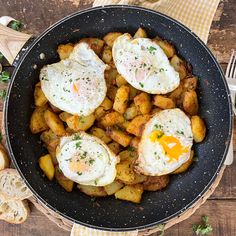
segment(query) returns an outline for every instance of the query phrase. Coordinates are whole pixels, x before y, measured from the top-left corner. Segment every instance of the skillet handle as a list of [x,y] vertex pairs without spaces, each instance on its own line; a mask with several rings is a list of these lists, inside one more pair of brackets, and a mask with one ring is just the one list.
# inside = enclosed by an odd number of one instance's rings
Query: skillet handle
[[0,51],[12,66],[14,60],[24,45],[29,39],[32,35],[27,34],[19,32],[7,27],[0,24]]

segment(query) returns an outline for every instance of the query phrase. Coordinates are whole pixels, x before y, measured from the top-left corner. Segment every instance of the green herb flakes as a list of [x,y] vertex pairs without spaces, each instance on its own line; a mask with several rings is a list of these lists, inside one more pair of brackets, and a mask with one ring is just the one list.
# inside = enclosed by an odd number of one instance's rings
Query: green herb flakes
[[144,84],[140,82],[139,81],[139,84],[143,89],[144,85]]
[[197,225],[198,224],[193,224],[192,228],[194,233],[197,235],[207,235],[211,233],[212,233],[213,229],[211,225],[209,223],[208,217],[206,216],[202,216],[202,220],[201,224]]
[[76,149],[80,149],[81,147],[81,142],[80,141],[76,143]]
[[5,83],[9,82],[10,76],[10,72],[6,71],[2,71],[2,73],[0,75],[0,81]]
[[14,29],[12,30],[20,31],[23,26],[22,22],[21,22],[17,20],[16,21],[12,21],[10,24],[10,28]]
[[155,54],[155,50],[157,50],[155,47],[151,46],[148,48],[147,49],[149,52],[150,53],[154,55]]

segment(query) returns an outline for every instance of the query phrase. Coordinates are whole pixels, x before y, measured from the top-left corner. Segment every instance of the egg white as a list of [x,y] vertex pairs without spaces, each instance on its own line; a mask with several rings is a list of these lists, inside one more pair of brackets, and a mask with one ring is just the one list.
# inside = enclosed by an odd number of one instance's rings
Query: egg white
[[[161,111],[155,114],[148,122],[145,126],[140,143],[138,149],[139,157],[137,161],[135,167],[136,171],[142,173],[146,175],[157,176],[164,175],[172,172],[178,168],[189,159],[192,145],[193,143],[193,137],[191,127],[190,119],[186,116],[184,112],[177,108],[175,109],[170,109]],[[150,136],[154,130],[161,130],[165,136],[171,136],[178,139],[183,147],[188,147],[188,151],[186,153],[182,153],[177,160],[171,161],[170,160],[163,147],[158,141],[154,142],[150,141]]]
[[83,115],[85,116],[90,114],[101,104],[105,97],[107,89],[104,77],[104,71],[106,66],[86,43],[78,43],[74,48],[68,59],[62,60],[59,62],[43,67],[40,72],[41,87],[45,95],[51,104],[68,113],[76,115]]
[[165,94],[172,91],[178,87],[180,82],[179,74],[174,69],[171,65],[167,57],[162,49],[155,42],[150,39],[146,38],[139,38],[133,39],[130,34],[126,33],[116,39],[113,46],[112,51],[113,59],[118,71],[127,81],[130,84],[137,89],[153,94]]
[[[67,178],[72,180],[77,183],[85,185],[98,186],[104,186],[109,184],[113,182],[116,176],[116,165],[119,161],[119,158],[113,153],[109,149],[101,140],[93,136],[89,135],[84,132],[80,132],[69,136],[61,138],[56,154],[60,169]],[[87,169],[81,171],[71,170],[71,162],[76,163],[86,163]]]

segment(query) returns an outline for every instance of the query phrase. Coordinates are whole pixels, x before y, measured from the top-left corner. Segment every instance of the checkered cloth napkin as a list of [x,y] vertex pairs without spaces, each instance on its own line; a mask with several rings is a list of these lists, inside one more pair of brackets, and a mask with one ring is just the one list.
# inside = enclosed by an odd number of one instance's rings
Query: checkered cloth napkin
[[[165,14],[175,19],[183,24],[189,28],[197,35],[206,43],[208,38],[210,27],[216,10],[220,0],[95,0],[92,6],[97,6],[114,4],[118,4],[137,5],[143,7],[152,9]],[[92,229],[76,224],[74,224],[71,232],[71,236],[138,236],[138,231],[120,232],[116,233]]]

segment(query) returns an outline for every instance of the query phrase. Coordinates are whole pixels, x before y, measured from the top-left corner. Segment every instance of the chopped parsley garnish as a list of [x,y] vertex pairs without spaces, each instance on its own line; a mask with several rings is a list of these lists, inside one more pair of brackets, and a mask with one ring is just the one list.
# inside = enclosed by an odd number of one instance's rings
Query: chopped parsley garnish
[[94,184],[97,185],[97,180],[96,181],[95,179]]
[[131,146],[130,146],[126,149],[129,151],[135,151],[135,148]]
[[64,161],[71,161],[73,159],[71,158],[67,159]]
[[76,143],[76,149],[81,148],[81,142],[80,141]]
[[159,124],[155,124],[154,127],[159,130],[164,128],[163,127],[163,126]]
[[75,134],[72,140],[74,141],[75,140],[80,140],[81,138],[79,134]]
[[6,71],[2,71],[2,73],[0,75],[0,81],[3,82],[7,83],[9,81],[10,77],[10,72]]
[[198,224],[193,224],[192,227],[193,232],[197,235],[208,235],[208,234],[212,233],[213,229],[211,225],[210,225],[208,221],[209,221],[207,216],[202,216],[202,220],[201,224],[197,225]]
[[160,68],[159,71],[159,72],[163,72],[164,70],[164,68]]
[[81,172],[77,172],[77,173],[80,177],[82,174]]
[[81,159],[85,159],[87,155],[87,151],[85,151],[81,157]]
[[157,138],[160,139],[164,134],[165,133],[161,133],[157,135]]
[[139,58],[135,56],[135,60],[137,60]]
[[84,123],[85,123],[84,118],[82,115],[80,118],[79,116],[79,122]]
[[139,81],[139,84],[143,89],[144,85],[144,84],[140,82]]
[[91,165],[94,163],[95,159],[90,159],[89,162],[90,166]]
[[4,100],[6,96],[6,90],[1,90],[0,93],[0,99]]
[[157,50],[155,47],[151,46],[148,48],[147,49],[149,52],[150,53],[154,55],[155,54],[155,50]]
[[11,28],[17,31],[21,31],[20,30],[23,26],[22,22],[21,22],[17,20],[16,21],[12,21],[11,25],[10,23],[10,28]]
[[175,133],[179,134],[184,135],[184,132],[182,131],[177,130],[177,132]]

